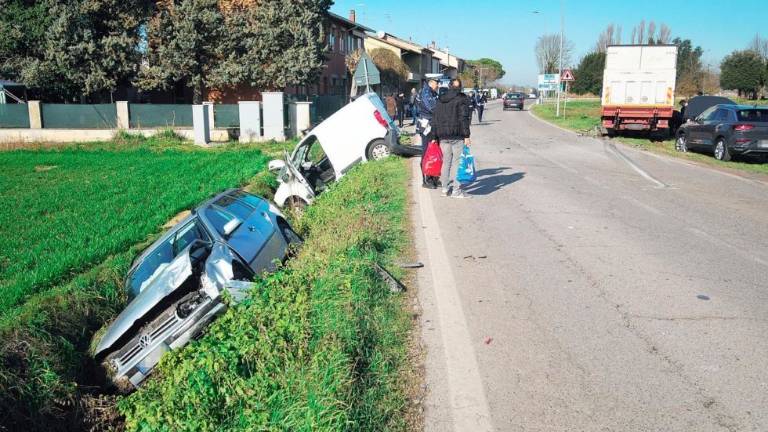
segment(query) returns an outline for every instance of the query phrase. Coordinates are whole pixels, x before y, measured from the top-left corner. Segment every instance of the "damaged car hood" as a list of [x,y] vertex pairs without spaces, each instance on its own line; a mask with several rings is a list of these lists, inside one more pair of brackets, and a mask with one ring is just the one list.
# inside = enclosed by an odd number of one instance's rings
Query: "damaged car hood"
[[131,328],[135,322],[143,317],[155,306],[167,296],[183,284],[192,274],[192,265],[188,248],[184,253],[179,254],[173,261],[151,278],[146,287],[142,289],[138,296],[134,298],[109,327],[96,348],[95,354],[98,354],[109,348]]

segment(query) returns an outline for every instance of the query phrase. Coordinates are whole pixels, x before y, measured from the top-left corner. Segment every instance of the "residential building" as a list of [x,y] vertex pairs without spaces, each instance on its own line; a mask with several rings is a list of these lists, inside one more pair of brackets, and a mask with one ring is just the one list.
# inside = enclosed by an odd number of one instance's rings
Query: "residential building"
[[327,48],[326,60],[323,72],[316,83],[309,86],[293,87],[286,89],[286,94],[301,96],[331,96],[329,95],[348,97],[351,84],[346,64],[346,56],[360,49],[364,49],[367,32],[372,32],[373,30],[356,22],[356,14],[354,10],[350,10],[349,17],[345,18],[329,11],[325,23],[325,28]]
[[433,58],[438,60],[440,65],[440,72],[451,78],[456,78],[465,70],[465,60],[452,54],[446,49],[441,49],[437,47],[434,40],[429,47],[433,54],[432,53]]
[[403,61],[409,69],[407,84],[405,91],[409,91],[411,87],[420,87],[425,79],[425,75],[431,73],[440,73],[440,63],[439,59],[433,57],[433,51],[430,49],[417,44],[412,41],[399,38],[385,32],[380,32],[376,33],[368,33],[365,43],[365,47],[366,51],[370,52],[375,49],[380,48],[388,49],[398,55]]

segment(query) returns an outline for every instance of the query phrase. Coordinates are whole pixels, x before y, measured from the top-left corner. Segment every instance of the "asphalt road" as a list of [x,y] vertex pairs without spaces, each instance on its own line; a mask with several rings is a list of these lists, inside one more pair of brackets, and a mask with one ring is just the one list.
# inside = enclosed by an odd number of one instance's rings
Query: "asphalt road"
[[620,146],[614,149],[608,141],[580,137],[537,121],[527,112],[502,112],[499,105],[490,105],[483,125],[474,125],[472,130],[479,175],[466,200],[447,198],[413,184],[417,252],[426,265],[419,273],[423,341],[426,347],[427,396],[424,403],[427,431],[768,431],[768,183]]

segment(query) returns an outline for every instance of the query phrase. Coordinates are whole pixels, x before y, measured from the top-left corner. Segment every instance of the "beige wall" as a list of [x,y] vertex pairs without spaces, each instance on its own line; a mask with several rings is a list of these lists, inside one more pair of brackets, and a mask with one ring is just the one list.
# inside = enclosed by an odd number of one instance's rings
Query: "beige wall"
[[364,40],[365,50],[370,53],[373,49],[382,48],[387,49],[391,51],[397,55],[402,58],[402,50],[394,46],[382,41],[369,37]]

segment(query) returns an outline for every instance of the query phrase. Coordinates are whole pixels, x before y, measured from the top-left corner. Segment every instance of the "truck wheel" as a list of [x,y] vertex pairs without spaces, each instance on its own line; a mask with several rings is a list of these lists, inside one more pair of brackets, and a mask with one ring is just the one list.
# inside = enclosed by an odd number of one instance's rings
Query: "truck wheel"
[[616,134],[615,129],[611,128],[605,128],[605,132],[604,135],[610,138],[612,138],[616,136]]
[[723,138],[719,138],[716,142],[714,152],[714,156],[717,160],[726,161],[731,161],[731,155],[725,142]]
[[676,139],[675,148],[676,151],[681,152],[688,152],[687,143],[687,138],[685,134],[683,133],[679,133]]
[[391,150],[386,143],[384,139],[376,139],[369,144],[366,152],[366,156],[368,160],[379,160],[384,159],[391,155]]

